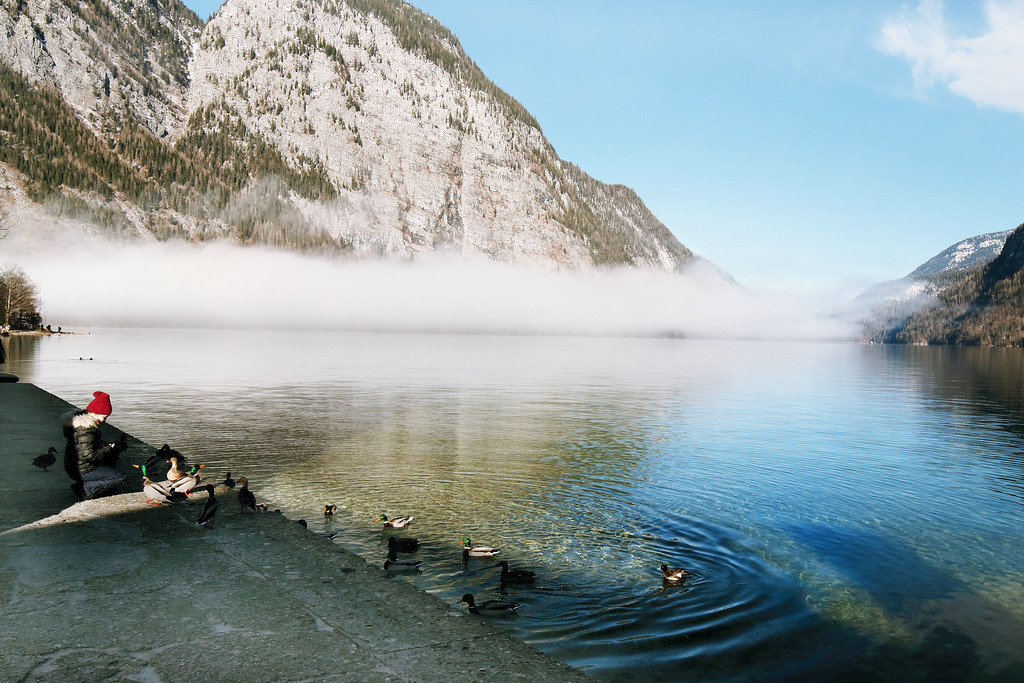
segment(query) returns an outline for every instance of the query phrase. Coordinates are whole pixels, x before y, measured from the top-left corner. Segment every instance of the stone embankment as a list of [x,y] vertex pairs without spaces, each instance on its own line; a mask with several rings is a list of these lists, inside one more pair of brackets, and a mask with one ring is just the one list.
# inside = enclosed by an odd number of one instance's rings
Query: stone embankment
[[[225,489],[212,531],[194,524],[206,494],[180,504],[155,506],[145,501],[133,463],[142,463],[155,449],[131,437],[121,467],[132,470],[126,494],[77,503],[60,462],[45,472],[30,464],[52,445],[63,451],[57,417],[72,406],[33,385],[0,383],[0,596],[0,668],[3,680],[26,681],[398,681],[587,681],[588,677],[494,628],[490,624],[368,564],[364,560],[279,514],[240,515],[234,494]],[[108,427],[111,440],[120,435],[115,426]]]

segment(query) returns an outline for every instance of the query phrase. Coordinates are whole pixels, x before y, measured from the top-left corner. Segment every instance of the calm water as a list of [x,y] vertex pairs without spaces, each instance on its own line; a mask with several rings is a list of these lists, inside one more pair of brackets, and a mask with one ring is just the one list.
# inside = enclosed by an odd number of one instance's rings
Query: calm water
[[[373,519],[382,512],[414,515],[424,570],[411,581],[453,603],[467,591],[482,597],[508,595],[523,604],[517,615],[492,621],[513,634],[606,681],[768,680],[1024,680],[1024,356],[1017,350],[563,338],[94,330],[90,335],[14,339],[7,371],[81,406],[100,388],[114,396],[113,424],[154,445],[170,443],[217,475],[248,475],[258,496],[318,532],[340,532],[335,541],[376,563],[384,560],[387,536]],[[493,560],[463,560],[456,542],[464,537],[501,548],[500,560],[539,572],[535,585],[502,587]],[[683,586],[664,586],[657,568],[662,562],[690,569],[695,577]],[[330,501],[341,507],[333,522],[318,513]]]

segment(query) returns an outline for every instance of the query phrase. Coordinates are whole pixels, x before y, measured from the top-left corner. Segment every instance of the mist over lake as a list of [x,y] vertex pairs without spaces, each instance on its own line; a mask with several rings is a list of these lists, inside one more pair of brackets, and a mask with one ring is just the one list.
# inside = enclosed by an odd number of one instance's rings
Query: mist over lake
[[[387,552],[378,514],[413,515],[416,522],[403,535],[420,538],[423,572],[406,579],[454,604],[466,592],[521,601],[519,612],[494,624],[602,680],[1024,680],[1024,543],[1024,356],[1019,349],[971,349],[842,344],[525,336],[96,329],[80,335],[11,338],[6,371],[80,406],[98,389],[113,396],[112,424],[157,447],[166,442],[205,467],[209,479],[247,475],[258,497],[319,533],[338,532],[334,541],[379,565]],[[457,542],[464,537],[502,549],[497,559],[539,573],[534,584],[501,584],[494,559],[463,559]],[[682,585],[664,585],[657,567],[664,562],[692,572]],[[333,521],[319,513],[327,502],[340,506]]]

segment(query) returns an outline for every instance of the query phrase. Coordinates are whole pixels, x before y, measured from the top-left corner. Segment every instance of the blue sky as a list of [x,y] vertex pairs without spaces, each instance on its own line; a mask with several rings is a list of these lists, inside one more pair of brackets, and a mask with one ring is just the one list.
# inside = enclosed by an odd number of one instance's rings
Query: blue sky
[[[604,0],[412,0],[448,27],[489,77],[533,112],[558,154],[602,181],[630,185],[682,242],[751,287],[853,295],[873,283],[899,277],[963,237],[1012,228],[1024,222],[1024,0],[908,4],[888,0],[830,1],[822,0],[693,2],[657,0],[629,3]],[[190,7],[205,18],[218,6],[191,1]]]

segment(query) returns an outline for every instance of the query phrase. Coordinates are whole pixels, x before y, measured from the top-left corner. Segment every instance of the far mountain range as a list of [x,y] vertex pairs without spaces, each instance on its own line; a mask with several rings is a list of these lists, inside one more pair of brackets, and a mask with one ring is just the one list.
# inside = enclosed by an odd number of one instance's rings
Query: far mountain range
[[872,341],[894,343],[999,346],[1024,346],[1024,224],[1013,230],[984,234],[958,242],[927,261],[902,279],[875,285],[859,297],[855,304],[863,310],[865,334]]

